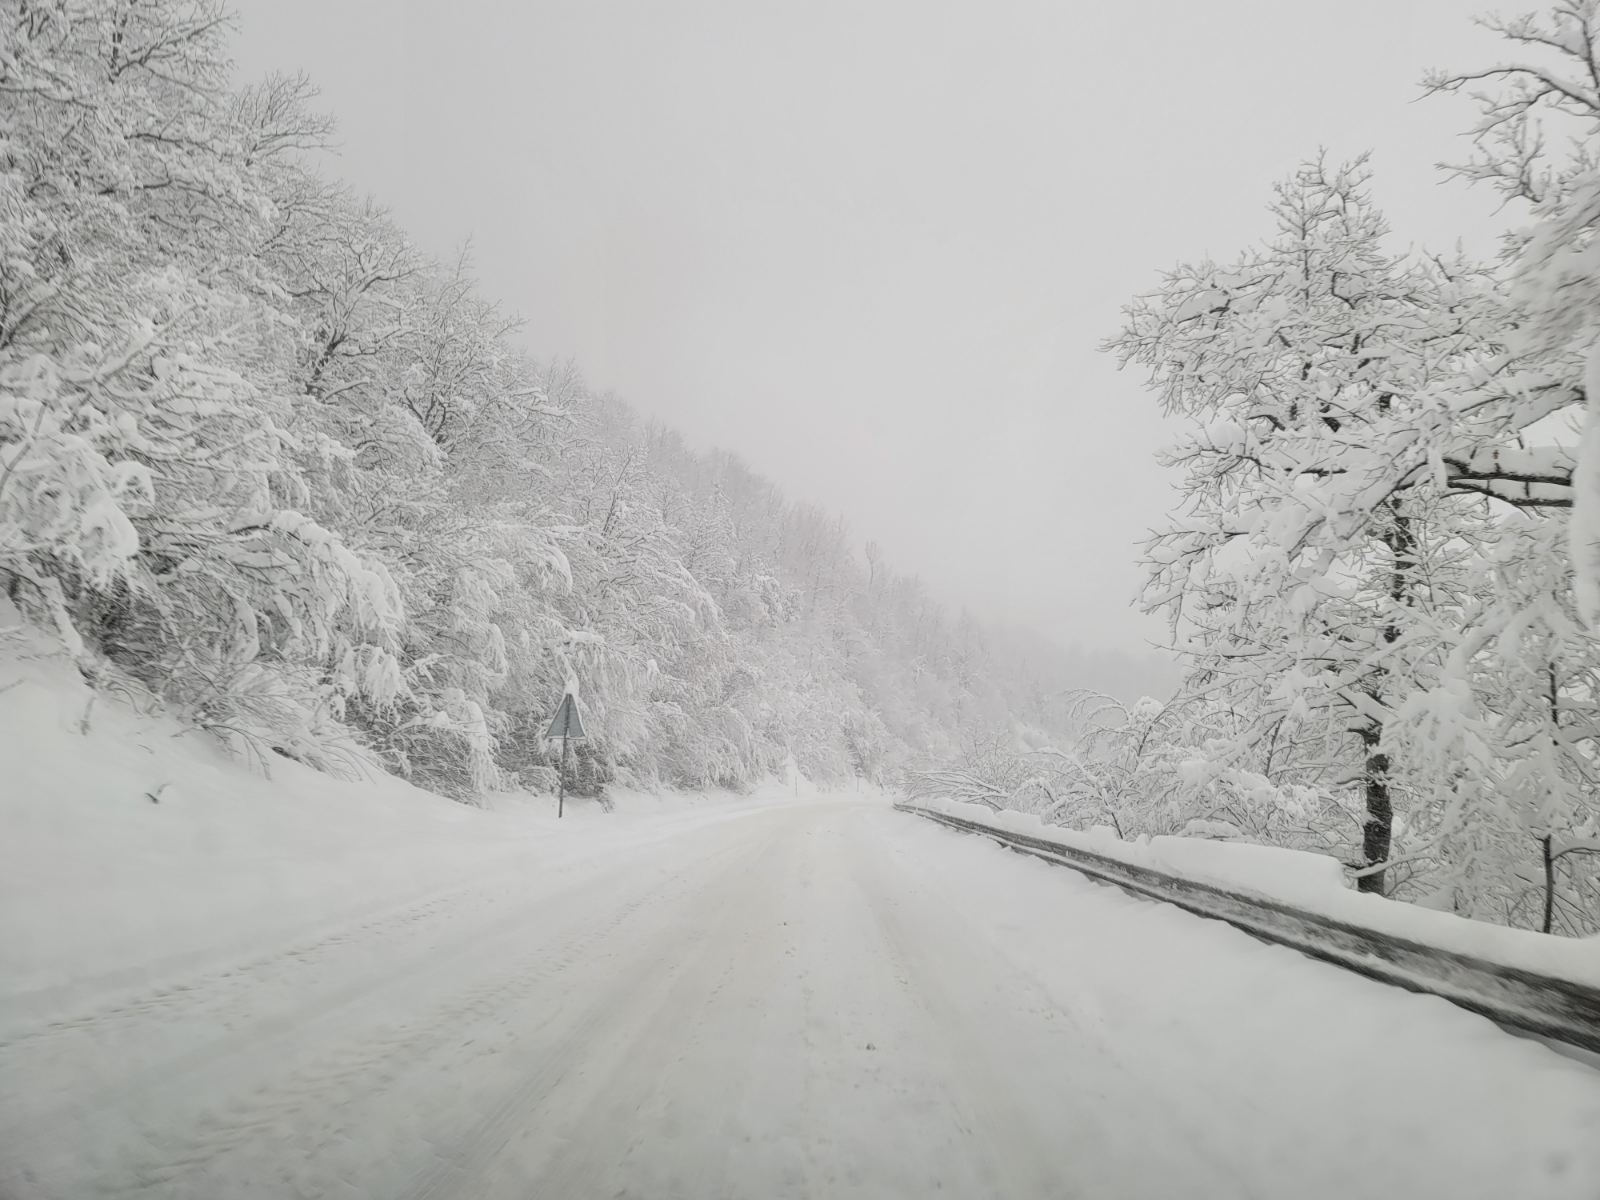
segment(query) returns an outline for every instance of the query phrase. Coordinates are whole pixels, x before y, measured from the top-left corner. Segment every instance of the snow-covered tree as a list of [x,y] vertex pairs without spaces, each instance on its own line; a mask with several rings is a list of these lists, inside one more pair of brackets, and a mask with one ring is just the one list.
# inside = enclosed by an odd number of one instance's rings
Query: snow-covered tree
[[1518,448],[1517,471],[1541,490],[1550,507],[1577,506],[1568,529],[1580,610],[1591,627],[1600,623],[1600,421],[1594,414],[1600,402],[1600,254],[1595,241],[1600,212],[1600,7],[1595,0],[1559,0],[1548,12],[1485,18],[1482,23],[1509,43],[1515,56],[1474,72],[1431,72],[1425,83],[1431,93],[1470,93],[1480,114],[1471,132],[1476,152],[1450,170],[1469,181],[1486,183],[1502,193],[1527,221],[1507,236],[1505,252],[1516,316],[1505,334],[1522,365],[1505,388],[1484,380],[1478,404],[1517,432],[1551,428],[1553,415],[1588,407],[1581,459],[1576,471],[1567,446]]
[[1366,812],[1360,855],[1363,885],[1381,891],[1394,821],[1396,740],[1386,725],[1393,706],[1437,668],[1423,613],[1459,602],[1443,529],[1461,505],[1418,468],[1433,405],[1428,389],[1437,375],[1470,348],[1473,329],[1451,306],[1458,270],[1434,260],[1395,257],[1385,248],[1386,223],[1371,201],[1363,162],[1332,168],[1320,160],[1306,164],[1277,190],[1274,239],[1230,264],[1199,263],[1174,270],[1160,292],[1135,302],[1116,347],[1124,361],[1146,366],[1165,412],[1187,426],[1168,461],[1182,469],[1184,503],[1172,526],[1150,544],[1147,607],[1167,612],[1204,685],[1235,697],[1255,718],[1239,745],[1249,747],[1285,722],[1320,721],[1351,736],[1347,774],[1362,791]]
[[0,0],[0,583],[23,610],[55,629],[91,680],[141,681],[264,766],[276,751],[332,770],[381,764],[464,800],[503,787],[554,782],[541,732],[570,675],[580,675],[591,736],[579,755],[588,781],[743,786],[791,761],[816,778],[883,774],[955,746],[963,711],[1005,727],[1028,694],[989,651],[975,621],[959,625],[875,553],[865,565],[838,517],[799,505],[729,454],[694,452],[671,430],[643,427],[621,400],[591,395],[574,366],[533,361],[515,319],[482,293],[465,252],[437,262],[374,201],[354,196],[321,173],[333,127],[305,76],[278,75],[229,91],[226,14],[219,0]]

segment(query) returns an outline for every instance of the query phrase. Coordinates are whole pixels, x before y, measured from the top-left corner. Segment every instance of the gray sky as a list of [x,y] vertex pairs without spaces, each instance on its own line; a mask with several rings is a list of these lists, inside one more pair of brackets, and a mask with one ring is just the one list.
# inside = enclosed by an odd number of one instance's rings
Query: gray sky
[[730,447],[794,495],[837,510],[948,599],[1088,647],[1135,649],[1162,629],[1129,607],[1140,580],[1136,544],[1171,503],[1170,481],[1152,457],[1167,436],[1150,397],[1095,346],[1118,327],[1120,305],[1179,259],[1232,253],[1266,234],[1269,185],[1321,145],[1338,157],[1373,148],[1379,194],[1403,238],[1439,245],[1488,230],[1492,198],[1440,181],[1431,163],[1454,154],[1471,115],[1465,100],[1413,102],[1424,67],[1474,65],[1499,55],[1494,37],[1469,24],[1479,0],[1146,0],[1139,2],[864,0],[640,0],[238,0],[240,73],[304,67],[341,123],[343,176],[387,204],[424,247],[441,254],[470,234],[486,290],[527,317],[529,347],[541,357],[575,357],[590,380],[683,429],[695,444]]

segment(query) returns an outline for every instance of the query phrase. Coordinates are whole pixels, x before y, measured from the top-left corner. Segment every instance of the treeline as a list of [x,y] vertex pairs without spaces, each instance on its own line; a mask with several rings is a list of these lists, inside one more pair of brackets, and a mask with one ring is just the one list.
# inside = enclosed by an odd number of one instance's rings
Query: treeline
[[795,503],[730,455],[693,453],[670,431],[642,425],[622,402],[590,395],[576,371],[529,358],[517,322],[477,289],[469,256],[431,260],[375,205],[321,176],[312,161],[333,132],[308,79],[278,75],[237,91],[228,87],[228,16],[217,0],[0,0],[0,583],[23,613],[52,628],[92,682],[153,693],[264,766],[276,752],[337,772],[377,763],[459,798],[553,782],[541,732],[570,675],[578,676],[592,740],[583,747],[582,780],[737,786],[793,764],[814,778],[881,777],[899,764],[953,753],[961,729],[1006,730],[1047,688],[1052,656],[993,643],[969,616],[953,617],[869,545],[863,559],[840,521]]
[[1024,756],[990,753],[969,761],[970,788],[1074,822],[1115,824],[1127,834],[1184,832],[1237,837],[1336,852],[1365,888],[1499,922],[1577,934],[1600,929],[1600,706],[1600,148],[1600,2],[1563,0],[1544,13],[1485,22],[1502,36],[1510,65],[1428,77],[1429,93],[1469,95],[1477,108],[1470,155],[1453,173],[1502,194],[1514,224],[1496,261],[1393,247],[1365,162],[1306,161],[1275,189],[1266,241],[1228,261],[1184,262],[1130,306],[1111,352],[1147,373],[1155,399],[1180,432],[1166,459],[1179,478],[1176,512],[1147,547],[1146,609],[1166,614],[1187,666],[1186,684],[1171,702],[1127,706],[1088,695],[1076,698],[1080,737],[1072,753]]

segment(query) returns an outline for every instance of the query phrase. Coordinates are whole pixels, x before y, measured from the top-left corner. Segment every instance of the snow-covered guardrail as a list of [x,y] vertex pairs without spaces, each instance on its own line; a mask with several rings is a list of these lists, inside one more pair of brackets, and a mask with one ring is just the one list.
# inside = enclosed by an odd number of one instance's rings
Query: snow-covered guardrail
[[1389,932],[1302,909],[1264,897],[1120,860],[1115,857],[902,801],[894,807],[964,832],[986,836],[1013,850],[1071,868],[1087,876],[1205,917],[1221,920],[1264,941],[1284,946],[1388,984],[1439,997],[1508,1027],[1600,1054],[1600,988],[1435,946]]

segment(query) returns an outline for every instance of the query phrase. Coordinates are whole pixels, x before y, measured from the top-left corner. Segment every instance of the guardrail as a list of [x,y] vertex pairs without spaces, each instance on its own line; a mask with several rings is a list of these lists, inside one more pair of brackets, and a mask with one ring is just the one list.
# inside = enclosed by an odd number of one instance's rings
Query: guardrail
[[1283,946],[1381,982],[1438,997],[1508,1027],[1600,1054],[1600,989],[1474,957],[1288,906],[1265,898],[1198,881],[906,803],[894,807],[958,830],[991,838],[1008,848],[1071,868],[1091,878],[1172,905],[1199,916],[1221,920],[1261,940]]

